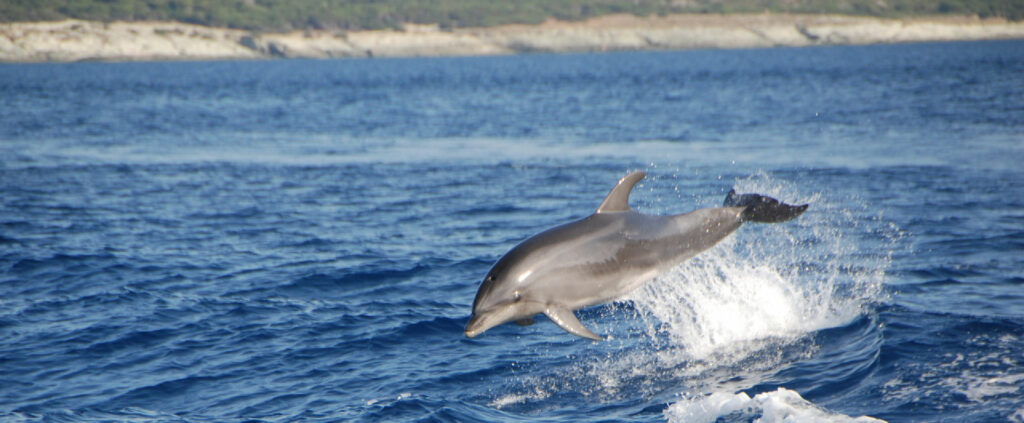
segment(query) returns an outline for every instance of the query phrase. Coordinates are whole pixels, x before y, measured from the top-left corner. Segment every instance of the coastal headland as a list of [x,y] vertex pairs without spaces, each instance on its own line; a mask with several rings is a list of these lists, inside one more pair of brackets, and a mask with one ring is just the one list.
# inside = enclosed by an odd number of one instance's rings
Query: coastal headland
[[443,29],[436,25],[407,24],[400,29],[351,31],[333,30],[306,30],[275,33],[211,27],[175,22],[101,22],[74,20],[47,22],[21,22],[0,24],[0,62],[15,62],[202,60],[298,58],[463,56],[610,51],[779,47],[784,46],[847,45],[940,41],[962,41],[1024,38],[1024,22],[968,17],[920,17],[897,19],[856,16],[764,13],[760,14],[682,14],[659,16],[610,15],[574,22],[551,20],[538,25],[510,25],[476,28]]

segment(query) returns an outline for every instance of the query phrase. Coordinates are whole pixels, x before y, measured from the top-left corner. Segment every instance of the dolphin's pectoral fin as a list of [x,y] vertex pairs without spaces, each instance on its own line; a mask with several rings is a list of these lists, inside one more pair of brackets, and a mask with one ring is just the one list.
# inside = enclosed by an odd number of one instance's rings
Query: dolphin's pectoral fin
[[631,210],[628,203],[630,192],[636,184],[646,176],[646,173],[642,171],[635,171],[622,178],[609,194],[599,207],[595,213],[622,212]]
[[552,306],[546,309],[544,313],[551,320],[564,330],[574,335],[587,338],[598,341],[603,341],[604,338],[592,332],[588,329],[579,321],[571,310],[562,307]]
[[777,223],[787,221],[795,218],[799,216],[808,208],[808,204],[795,206],[783,203],[773,198],[756,194],[737,194],[731,189],[722,205],[726,207],[745,207],[740,216],[743,222]]
[[534,324],[534,319],[531,317],[527,318],[525,318],[517,320],[514,322],[519,326],[528,326]]

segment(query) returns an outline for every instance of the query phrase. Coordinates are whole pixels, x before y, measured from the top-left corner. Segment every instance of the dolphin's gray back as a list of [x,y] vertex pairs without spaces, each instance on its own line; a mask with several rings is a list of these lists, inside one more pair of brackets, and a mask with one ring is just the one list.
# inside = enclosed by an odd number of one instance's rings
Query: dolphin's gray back
[[526,241],[511,252],[514,256],[510,262],[529,263],[532,267],[530,274],[538,278],[525,278],[521,288],[528,288],[534,301],[557,303],[575,309],[602,303],[621,296],[662,272],[712,246],[740,226],[739,209],[730,207],[698,210],[686,214],[671,216],[654,216],[641,214],[631,210],[617,213],[598,213],[581,220],[548,230]]

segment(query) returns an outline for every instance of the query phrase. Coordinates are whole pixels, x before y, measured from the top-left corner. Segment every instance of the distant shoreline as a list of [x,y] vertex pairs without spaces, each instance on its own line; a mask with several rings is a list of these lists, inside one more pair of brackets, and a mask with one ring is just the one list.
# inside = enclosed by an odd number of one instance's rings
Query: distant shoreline
[[924,17],[897,19],[835,15],[765,14],[732,15],[690,14],[647,17],[628,15],[609,15],[578,22],[550,21],[537,25],[509,25],[494,27],[445,30],[433,25],[407,25],[401,30],[343,31],[310,30],[281,33],[262,33],[173,22],[98,22],[74,20],[0,24],[0,62],[149,61],[174,60],[218,60],[292,58],[420,57],[502,55],[537,52],[564,53],[577,52],[778,47],[782,46],[849,45],[916,42],[1024,39],[1024,22],[968,17]]

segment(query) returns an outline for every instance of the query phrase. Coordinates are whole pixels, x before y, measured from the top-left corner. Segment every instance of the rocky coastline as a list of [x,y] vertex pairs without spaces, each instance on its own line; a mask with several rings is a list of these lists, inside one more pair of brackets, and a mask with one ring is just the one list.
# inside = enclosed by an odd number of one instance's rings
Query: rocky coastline
[[541,52],[557,53],[606,51],[776,47],[785,46],[844,45],[938,41],[958,41],[1024,38],[1024,22],[968,17],[938,17],[894,19],[832,15],[766,14],[751,15],[674,15],[655,17],[624,15],[605,16],[580,22],[549,21],[538,25],[510,25],[495,27],[445,30],[432,25],[407,25],[400,30],[358,31],[307,30],[282,33],[259,33],[235,29],[215,28],[176,22],[98,22],[71,20],[62,21],[0,24],[0,62],[205,60],[297,58],[460,56],[498,55]]

